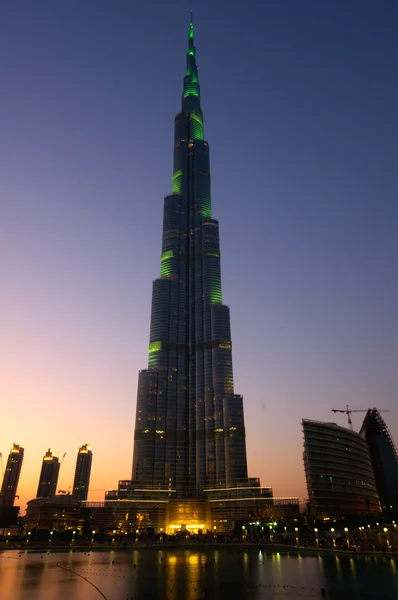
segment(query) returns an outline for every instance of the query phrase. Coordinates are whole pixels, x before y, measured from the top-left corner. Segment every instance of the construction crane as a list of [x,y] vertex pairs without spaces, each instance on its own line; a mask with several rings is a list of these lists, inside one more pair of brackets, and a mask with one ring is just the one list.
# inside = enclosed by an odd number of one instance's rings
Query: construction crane
[[[70,486],[69,487],[68,491],[64,490],[58,490],[58,494],[69,494]],[[60,467],[61,467],[67,453],[68,452],[65,452],[60,462]]]
[[[356,412],[368,412],[369,409],[350,409],[348,404],[345,409],[331,409],[335,414],[336,412],[343,413],[347,414],[349,427],[353,431],[353,427],[351,417],[351,413]],[[379,413],[380,412],[389,412],[389,410],[381,410],[377,409]]]

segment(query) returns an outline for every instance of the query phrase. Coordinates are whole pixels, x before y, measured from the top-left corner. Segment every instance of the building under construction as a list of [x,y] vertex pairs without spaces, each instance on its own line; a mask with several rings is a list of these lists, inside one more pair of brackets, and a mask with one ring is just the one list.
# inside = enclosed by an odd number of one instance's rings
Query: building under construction
[[362,425],[360,432],[368,444],[377,489],[381,505],[383,512],[390,513],[398,513],[398,456],[397,449],[387,426],[379,411],[375,408],[368,410]]

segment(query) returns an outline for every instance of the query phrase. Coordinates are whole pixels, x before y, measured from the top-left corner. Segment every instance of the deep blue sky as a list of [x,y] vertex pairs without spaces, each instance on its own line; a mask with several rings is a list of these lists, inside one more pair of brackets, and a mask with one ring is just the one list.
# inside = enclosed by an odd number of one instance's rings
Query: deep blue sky
[[[1,449],[4,455],[13,441],[26,446],[26,459],[21,481],[21,497],[34,496],[42,455],[50,444],[59,455],[68,450],[59,483],[70,486],[77,447],[86,441],[94,444],[93,488],[113,487],[130,473],[138,369],[146,367],[152,279],[159,274],[163,196],[171,191],[173,119],[180,106],[190,8],[194,9],[195,35],[207,140],[211,150],[213,216],[220,219],[224,301],[231,306],[236,392],[244,394],[250,471],[275,488],[276,494],[305,495],[300,422],[302,417],[346,423],[345,416],[333,416],[330,409],[348,403],[357,408],[380,407],[392,411],[384,416],[398,442],[398,285],[397,280],[398,234],[397,180],[398,100],[398,3],[394,0],[308,0],[167,2],[4,0],[0,12],[0,250],[2,339],[0,357]],[[119,469],[112,467],[112,453],[117,443],[121,457]],[[354,425],[359,426],[363,415],[356,415]]]

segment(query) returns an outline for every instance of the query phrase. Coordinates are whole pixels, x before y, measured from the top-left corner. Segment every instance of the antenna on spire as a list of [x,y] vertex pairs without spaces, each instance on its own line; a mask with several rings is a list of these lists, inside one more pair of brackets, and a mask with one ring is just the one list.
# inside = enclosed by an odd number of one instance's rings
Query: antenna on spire
[[190,20],[189,35],[189,39],[192,40],[193,40],[194,33],[193,18],[193,12],[191,9],[190,14]]

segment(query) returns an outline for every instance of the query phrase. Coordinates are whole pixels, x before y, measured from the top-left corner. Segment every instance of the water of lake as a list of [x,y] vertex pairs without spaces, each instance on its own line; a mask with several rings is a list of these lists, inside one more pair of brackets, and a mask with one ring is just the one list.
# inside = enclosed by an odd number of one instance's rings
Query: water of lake
[[[148,599],[187,600],[212,599],[229,600],[313,599],[324,597],[337,600],[398,599],[398,561],[390,558],[348,557],[339,558],[335,556],[318,557],[294,555],[268,554],[253,549],[163,550],[149,548],[125,552],[23,553],[11,551],[0,554],[0,600],[143,600]],[[324,588],[326,596],[322,596],[321,588]]]

